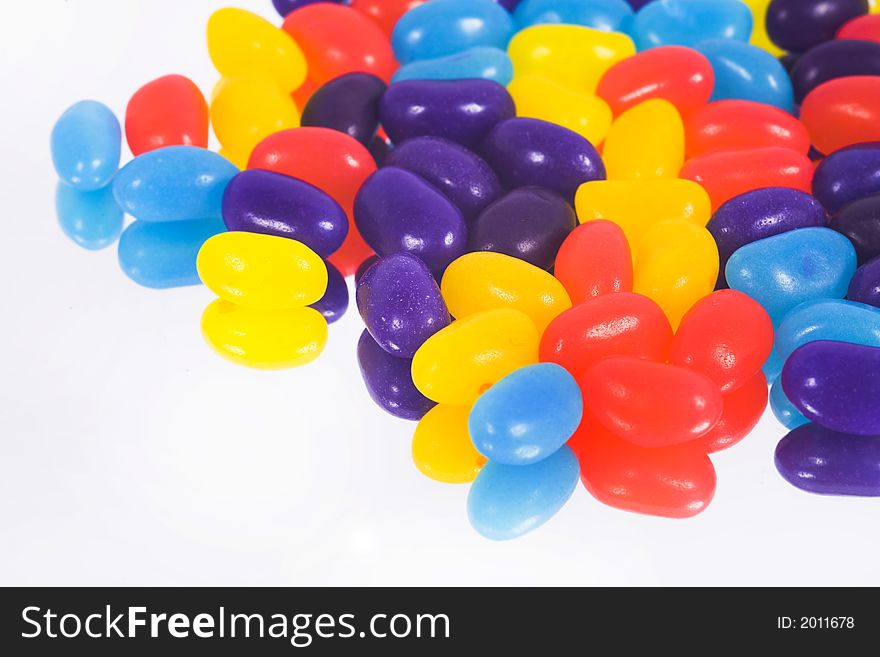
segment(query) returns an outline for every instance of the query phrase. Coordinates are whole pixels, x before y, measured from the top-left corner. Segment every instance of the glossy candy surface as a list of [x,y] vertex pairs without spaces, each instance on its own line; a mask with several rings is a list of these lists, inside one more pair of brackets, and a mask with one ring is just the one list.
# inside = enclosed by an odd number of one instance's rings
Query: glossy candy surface
[[852,19],[868,12],[868,0],[773,0],[767,8],[766,21],[767,33],[775,44],[786,51],[803,52],[834,38],[839,28]]
[[397,70],[392,78],[392,83],[405,80],[420,79],[447,80],[474,79],[487,79],[506,86],[513,78],[513,67],[510,58],[504,50],[494,47],[478,46],[453,54],[432,59],[417,60],[403,66]]
[[831,153],[847,146],[859,143],[880,141],[880,76],[851,76],[828,81],[814,88],[802,102],[800,117],[809,131],[816,149],[824,153]]
[[633,269],[631,252],[626,236],[617,224],[604,220],[593,220],[576,228],[563,242],[556,256],[553,275],[565,286],[573,305],[604,294],[632,291]]
[[742,386],[722,396],[723,410],[721,417],[712,429],[694,442],[699,445],[708,453],[714,453],[731,447],[746,438],[762,417],[768,403],[768,391],[767,380],[762,372],[758,372]]
[[815,47],[799,57],[790,74],[794,91],[796,103],[801,103],[814,88],[830,80],[851,76],[861,76],[880,75],[880,43],[858,40],[833,40]]
[[[848,204],[880,192],[880,142],[850,146],[827,156],[816,169],[812,184],[813,193],[830,213],[836,213]],[[878,201],[867,201],[853,214],[860,217],[873,214]],[[857,216],[842,220],[842,214],[836,214],[832,225],[840,225],[855,220]]]
[[302,111],[301,125],[328,128],[347,134],[367,146],[375,135],[379,125],[379,103],[387,87],[384,81],[369,73],[355,72],[342,75],[325,83],[312,94]]
[[752,16],[749,8],[737,0],[657,0],[647,4],[634,18],[630,30],[639,51],[659,46],[672,45],[693,46],[696,42],[708,38],[723,38],[747,41],[752,31]]
[[880,311],[870,306],[849,300],[835,299],[822,299],[802,304],[786,315],[776,331],[776,350],[782,358],[786,359],[799,347],[809,342],[817,340],[831,340],[880,347]]
[[772,412],[778,421],[785,427],[790,430],[806,424],[810,421],[793,405],[784,392],[781,379],[778,378],[773,384],[770,393],[769,399]]
[[880,42],[880,18],[875,14],[870,14],[857,17],[844,24],[837,32],[836,38],[841,39],[856,39]]
[[119,165],[121,144],[121,131],[118,120],[108,107],[96,101],[86,100],[77,103],[66,110],[54,125],[51,135],[51,151],[54,167],[60,179],[79,190],[92,191],[106,186],[116,173]]
[[468,420],[470,408],[466,406],[437,405],[430,409],[419,422],[414,433],[412,445],[412,457],[417,468],[426,476],[436,481],[449,484],[468,483],[473,481],[487,461],[475,448],[468,433]]
[[351,0],[347,4],[371,19],[390,39],[395,25],[401,16],[411,9],[425,2],[427,0]]
[[605,141],[602,156],[607,172],[608,180],[665,178],[676,178],[684,161],[685,140],[682,120],[674,105],[663,99],[653,98],[638,104],[622,113],[613,123]]
[[517,5],[513,15],[518,30],[536,24],[555,23],[582,25],[600,30],[621,32],[633,15],[632,8],[623,0],[594,0],[585,3],[581,0],[524,0]]
[[857,270],[850,283],[847,294],[848,299],[880,308],[880,258],[876,258],[863,265]]
[[106,247],[118,240],[123,228],[123,213],[115,201],[110,185],[92,192],[75,189],[60,180],[56,188],[55,205],[58,222],[63,232],[78,245],[88,250],[98,250]]
[[347,284],[344,276],[332,263],[325,261],[328,277],[328,283],[324,295],[316,302],[309,305],[322,315],[328,324],[332,324],[342,318],[348,308],[349,300],[349,293]]
[[[384,410],[394,416],[409,420],[419,420],[436,404],[419,393],[412,380],[411,370],[412,360],[391,355],[375,342],[366,329],[361,334],[357,347],[357,357],[361,373],[368,392],[373,401]],[[464,421],[466,424],[466,411]]]
[[167,75],[146,84],[136,91],[128,103],[125,116],[125,132],[130,151],[136,156],[148,151],[172,145],[187,145],[208,148],[208,125],[209,121],[207,104],[199,88],[189,79],[180,75]]

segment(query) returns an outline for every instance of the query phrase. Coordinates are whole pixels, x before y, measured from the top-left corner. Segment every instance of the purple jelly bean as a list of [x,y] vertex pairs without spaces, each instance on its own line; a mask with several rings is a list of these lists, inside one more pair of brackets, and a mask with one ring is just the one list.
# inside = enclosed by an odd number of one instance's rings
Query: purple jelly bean
[[521,1],[522,0],[493,0],[498,4],[505,8],[508,12],[513,13],[514,10]]
[[386,165],[388,156],[393,149],[391,141],[378,135],[375,135],[368,145],[368,149],[378,167],[382,167]]
[[332,79],[315,91],[304,107],[301,119],[301,126],[325,127],[345,133],[367,146],[375,135],[379,125],[379,103],[387,87],[381,79],[371,74],[362,72],[353,72]]
[[768,36],[781,49],[792,52],[804,52],[818,45],[834,38],[839,28],[851,19],[868,13],[868,0],[772,0],[766,11],[766,25]]
[[606,179],[605,167],[597,151],[590,142],[575,132],[553,123],[531,118],[511,118],[497,125],[486,137],[481,147],[482,155],[498,174],[505,185],[510,189],[532,185],[548,188],[561,194],[565,200],[572,202],[578,187],[585,182]]
[[471,251],[491,251],[505,254],[522,259],[538,267],[549,270],[553,265],[559,248],[566,237],[577,225],[576,215],[571,205],[555,192],[539,187],[523,187],[510,192],[483,211],[471,227],[469,243]]
[[863,436],[880,435],[880,348],[845,342],[818,340],[801,345],[786,360],[781,377],[784,392],[797,409],[810,421],[835,431]]
[[285,17],[291,12],[302,7],[319,2],[329,2],[339,4],[343,3],[346,0],[272,0],[274,7],[281,17]]
[[796,104],[800,104],[810,91],[824,82],[843,77],[866,75],[880,75],[880,43],[864,40],[836,39],[819,45],[804,53],[798,60],[791,72]]
[[849,238],[856,250],[859,264],[862,264],[880,255],[880,194],[875,194],[852,202],[846,205],[833,216],[830,227],[840,232]]
[[355,273],[354,278],[355,288],[358,285],[361,279],[368,269],[375,263],[379,260],[379,256],[374,254],[363,261],[358,267]]
[[855,301],[880,308],[880,256],[861,266],[856,272],[851,281],[847,296],[849,300]]
[[373,174],[366,180],[356,196],[354,204],[354,216],[357,227],[368,245],[381,257],[401,252],[408,252],[421,258],[435,275],[440,275],[454,259],[464,254],[467,246],[467,229],[462,215],[458,208],[434,187],[413,173],[396,167],[384,167]]
[[491,80],[479,79],[458,80],[407,80],[390,85],[380,104],[380,115],[382,124],[392,142],[399,145],[406,140],[422,136],[432,136],[445,138],[471,148],[477,145],[496,124],[515,115],[515,107],[512,99],[506,88]]
[[387,160],[388,165],[405,169],[420,176],[439,190],[460,209],[466,221],[470,221],[502,194],[501,184],[491,167],[479,156],[457,143],[434,137],[420,137],[406,141],[391,152]]
[[812,183],[813,194],[832,215],[849,203],[880,192],[880,141],[850,146],[834,152],[824,159],[816,169]]
[[349,303],[349,293],[345,278],[331,262],[325,262],[328,274],[328,284],[324,296],[317,302],[310,306],[321,313],[329,324],[336,322],[345,314]]
[[782,477],[797,488],[816,494],[862,496],[867,497],[880,496],[880,436],[855,436],[836,432],[811,423],[796,428],[784,437],[777,446],[775,454],[775,464]]
[[827,225],[827,215],[823,206],[812,196],[801,191],[789,188],[771,187],[750,191],[730,199],[718,208],[707,225],[718,246],[720,261],[719,285],[726,286],[724,269],[729,258],[740,247],[759,240],[799,228]]
[[420,346],[435,333],[450,324],[450,315],[433,275],[420,259],[407,253],[397,253],[379,259],[363,275],[357,285],[356,296],[357,307],[370,334],[379,346],[393,356],[405,358],[412,358]]

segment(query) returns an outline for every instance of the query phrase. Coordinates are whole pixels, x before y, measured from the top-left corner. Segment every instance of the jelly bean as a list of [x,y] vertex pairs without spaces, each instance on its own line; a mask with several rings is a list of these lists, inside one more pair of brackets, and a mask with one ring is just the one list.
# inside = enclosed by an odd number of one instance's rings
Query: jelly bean
[[461,79],[487,79],[506,86],[513,77],[512,63],[506,52],[495,47],[480,46],[442,57],[414,61],[399,68],[392,78],[392,83],[414,79],[454,80]]
[[843,25],[837,32],[836,38],[841,39],[854,39],[871,41],[880,43],[880,19],[875,13],[854,18]]
[[403,14],[427,0],[351,0],[347,4],[371,19],[390,40],[394,27]]
[[383,138],[377,134],[370,142],[368,146],[369,151],[377,166],[382,167],[387,163],[388,156],[394,147],[387,138]]
[[646,232],[634,249],[635,261],[633,291],[652,299],[663,309],[673,328],[677,327],[682,317],[693,304],[713,290],[717,280],[719,268],[718,250],[710,233],[704,228],[682,220],[667,220],[656,224]]
[[136,156],[148,151],[172,145],[187,145],[208,148],[208,107],[200,89],[189,79],[180,75],[167,75],[144,85],[130,98],[125,115],[125,132],[130,151]]
[[416,174],[434,186],[459,208],[465,220],[470,221],[502,195],[502,186],[495,173],[485,161],[473,152],[454,142],[434,137],[419,137],[404,142],[392,150],[387,157],[386,165],[402,168]]
[[850,76],[863,76],[880,75],[880,43],[857,40],[834,40],[815,47],[805,53],[798,59],[791,72],[791,76],[796,103],[801,103],[810,91],[821,84],[830,80]]
[[875,258],[861,266],[856,272],[850,283],[847,294],[847,299],[880,308],[880,258]]
[[287,16],[291,12],[304,6],[321,2],[328,2],[326,1],[341,3],[345,0],[272,0],[274,6],[276,10],[282,18]]
[[698,41],[708,38],[724,38],[748,41],[752,28],[752,14],[748,7],[737,0],[715,0],[711,2],[704,0],[658,0],[648,4],[636,14],[630,29],[632,37],[640,51],[659,46],[672,45],[692,46]]
[[674,105],[663,99],[655,98],[644,101],[625,111],[613,123],[606,138],[603,153],[603,159],[610,180],[653,178],[676,178],[684,160],[684,130],[682,120]]
[[535,119],[523,118],[512,118],[498,124],[487,135],[481,147],[481,152],[486,160],[494,169],[504,184],[510,188],[534,185],[557,191],[568,201],[573,200],[576,191],[583,182],[605,179],[605,168],[598,153],[591,143],[576,133],[561,126]]
[[110,109],[97,101],[85,100],[77,103],[66,110],[54,125],[51,135],[51,153],[54,167],[60,179],[69,185],[83,191],[93,191],[106,186],[116,173],[119,165],[121,145],[121,131],[118,120]]
[[490,0],[436,0],[415,7],[403,15],[394,27],[392,42],[394,53],[399,61],[404,64],[417,60],[431,59],[461,52],[475,46],[486,46],[504,49],[514,30],[513,21],[509,13]]
[[880,406],[877,402],[880,397],[880,348],[843,342],[820,340],[809,342],[795,350],[786,361],[781,377],[782,384],[786,395],[800,412],[811,421],[834,431],[864,436],[880,435]]
[[281,28],[290,35],[302,49],[308,62],[310,78],[320,85],[347,73],[356,72],[372,73],[387,83],[397,66],[389,41],[375,23],[361,13],[347,6],[323,2],[302,7],[288,14]]
[[857,209],[838,213],[845,205],[875,194],[880,194],[880,143],[851,145],[825,157],[815,171],[812,185],[813,193],[830,213],[835,213],[832,225],[847,225],[851,223],[862,223],[856,218],[875,213],[873,208],[880,208],[880,202],[876,201],[860,204]]
[[381,258],[363,274],[357,284],[357,301],[358,309],[371,336],[387,352],[396,356],[411,359],[422,344],[432,335],[450,324],[450,312],[430,271],[420,259],[407,253],[398,253]]
[[147,152],[130,161],[118,174],[113,182],[113,192],[119,206],[128,214],[140,220],[158,222],[220,217],[224,190],[231,179],[238,173],[238,169],[222,156],[202,148],[187,146],[172,146]]
[[339,270],[331,263],[325,262],[328,275],[328,282],[326,291],[320,300],[309,306],[314,309],[322,315],[328,324],[332,324],[342,318],[348,308],[349,298],[349,292],[345,278]]
[[801,304],[785,316],[776,331],[776,351],[785,360],[798,348],[811,341],[818,340],[831,340],[880,347],[880,312],[870,306],[860,303],[838,299],[825,299]]
[[579,473],[578,460],[570,449],[564,446],[551,456],[537,463],[525,466],[514,466],[491,462],[486,464],[477,477],[470,490],[467,503],[469,520],[474,529],[483,536],[492,540],[507,540],[519,537],[544,524],[560,510],[572,495],[577,485]]
[[223,8],[214,12],[208,20],[207,33],[208,50],[213,64],[223,77],[248,77],[256,74],[264,75],[272,80],[283,90],[289,92],[299,87],[305,81],[307,66],[304,54],[297,42],[289,35],[268,21],[247,10],[235,8]]
[[[358,362],[368,393],[375,403],[388,413],[403,419],[418,421],[436,405],[430,401],[417,390],[412,380],[410,359],[396,357],[388,353],[373,340],[368,331],[364,330],[359,339],[357,349]],[[464,414],[463,424],[466,428],[467,416],[467,409],[462,409]]]
[[783,360],[775,348],[774,348],[767,360],[761,368],[769,383],[775,382],[781,373],[784,362]]
[[492,0],[506,9],[509,13],[513,13],[521,0]]
[[509,193],[484,210],[475,221],[470,230],[469,247],[471,251],[490,251],[516,257],[540,268],[550,270],[560,246],[577,224],[577,218],[571,205],[554,192],[538,187],[522,187]]
[[801,107],[801,119],[809,131],[814,145],[821,152],[830,153],[851,145],[864,142],[880,141],[880,76],[853,76],[831,80],[814,88],[805,98]]
[[541,333],[557,315],[572,307],[568,295],[560,282],[547,272],[520,259],[499,253],[487,252],[476,252],[464,255],[453,262],[446,271],[441,282],[441,291],[452,315],[459,319],[477,314],[486,310],[508,308],[516,309],[529,317]]
[[804,52],[834,38],[838,29],[850,20],[868,12],[867,0],[772,0],[767,8],[766,21],[767,33],[775,44],[786,51]]
[[577,25],[545,24],[534,26],[521,30],[511,39],[508,49],[514,68],[514,78],[532,74],[548,78],[571,89],[588,94],[594,93],[602,75],[616,63],[635,54],[635,46],[627,35],[616,32],[605,32]]
[[644,101],[654,98],[664,99],[673,104],[683,116],[707,102],[713,90],[714,74],[710,62],[700,53],[693,49],[680,46],[665,46],[642,52],[618,62],[605,72],[597,88],[597,95],[605,99],[616,116]]
[[772,412],[778,421],[787,429],[792,430],[809,422],[809,420],[793,405],[784,392],[781,379],[777,379],[773,384],[770,393],[770,404]]
[[621,228],[613,222],[602,220],[595,220],[577,227],[563,242],[556,256],[554,270],[554,275],[565,287],[573,303],[577,304],[604,294],[632,291],[633,267],[629,244]]
[[472,482],[486,463],[486,459],[475,448],[468,433],[468,423],[469,407],[438,405],[428,411],[418,424],[413,437],[412,456],[416,467],[426,476],[436,481],[452,484]]
[[225,232],[212,237],[205,242],[198,254],[197,265],[199,276],[209,289],[223,299],[248,308],[268,310],[280,310],[301,307],[317,302],[325,293],[328,281],[327,269],[319,257],[305,245],[295,240],[248,232]]
[[715,82],[711,100],[741,99],[758,102],[777,107],[787,112],[793,111],[794,105],[792,84],[784,67],[773,55],[751,44],[730,39],[712,39],[698,42],[695,48],[705,56],[713,66]]
[[201,327],[204,339],[219,355],[239,365],[260,369],[285,369],[304,365],[314,360],[322,353],[327,341],[327,323],[320,313],[311,308],[299,308],[280,310],[261,310],[240,306],[218,298],[206,308],[202,316]]
[[118,257],[121,269],[130,279],[145,287],[161,289],[201,284],[196,265],[199,250],[207,239],[224,231],[225,227],[220,219],[158,222],[135,221],[126,228],[120,237],[118,247]]
[[784,51],[774,44],[767,33],[766,24],[766,13],[771,0],[742,0],[751,9],[753,18],[753,27],[750,42],[754,45],[761,48],[776,57],[784,56]]
[[396,167],[386,167],[379,170],[366,180],[355,200],[354,215],[357,227],[368,244],[382,257],[399,252],[407,252],[420,257],[435,275],[441,274],[452,261],[465,252],[467,244],[467,229],[461,212],[438,190],[413,173]]
[[72,187],[63,182],[59,182],[56,189],[56,212],[59,224],[63,232],[78,245],[88,250],[98,250],[106,247],[118,240],[123,228],[123,213],[114,199],[111,186],[92,191],[83,191]]
[[731,288],[744,292],[759,302],[777,324],[791,310],[802,302],[825,298],[841,298],[845,296],[848,284],[856,268],[855,252],[848,240],[828,228],[816,227],[797,230],[766,238],[742,247],[731,256],[726,267],[726,277]]
[[710,152],[690,159],[681,169],[680,176],[698,183],[707,191],[712,201],[713,210],[730,199],[746,192],[765,187],[785,187],[810,192],[813,166],[805,155],[787,148],[773,147]]
[[672,339],[672,330],[666,317],[658,305],[646,297],[637,294],[622,292],[614,294],[603,295],[579,304],[561,314],[549,324],[541,339],[539,359],[543,362],[554,362],[563,366],[578,379],[595,363],[608,356],[625,355],[665,362]]
[[399,144],[408,139],[423,136],[431,136],[445,138],[471,148],[477,145],[496,124],[515,115],[514,102],[504,87],[490,80],[409,80],[391,85],[382,100],[380,107],[381,122],[393,143]]
[[735,390],[723,395],[723,411],[721,417],[711,430],[695,441],[708,453],[714,453],[731,447],[743,440],[754,428],[760,420],[768,404],[768,390],[767,381],[763,373],[759,371],[743,385]]
[[483,393],[498,381],[517,369],[537,362],[539,335],[532,320],[520,311],[507,308],[485,311],[457,320],[428,339],[417,352],[412,362],[412,374],[415,385],[425,396],[441,404],[470,405]]
[[514,13],[514,20],[518,30],[524,29],[532,25],[548,23],[557,23],[581,25],[605,31],[623,31],[623,27],[632,19],[633,13],[632,8],[623,0],[595,0],[585,3],[581,0],[523,0],[517,7]]
[[373,74],[356,72],[346,74],[327,82],[313,93],[302,111],[301,125],[328,128],[348,134],[363,144],[368,145],[375,135],[379,125],[379,103],[388,86]]
[[743,100],[725,100],[706,104],[685,118],[686,151],[689,158],[715,151],[751,149],[766,147],[784,147],[806,154],[810,147],[810,135],[802,123],[786,112],[766,104]]
[[856,437],[831,431],[815,424],[807,424],[792,431],[779,442],[775,454],[775,464],[781,475],[794,486],[808,492],[827,495],[880,496],[880,437]]

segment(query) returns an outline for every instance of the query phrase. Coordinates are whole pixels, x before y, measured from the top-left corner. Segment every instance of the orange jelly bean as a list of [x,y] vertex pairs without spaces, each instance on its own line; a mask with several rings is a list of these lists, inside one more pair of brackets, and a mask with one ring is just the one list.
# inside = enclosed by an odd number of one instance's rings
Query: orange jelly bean
[[718,423],[707,433],[694,442],[708,453],[714,453],[731,447],[743,440],[753,429],[761,418],[768,404],[768,387],[765,375],[760,370],[742,386],[723,396],[724,409]]
[[605,220],[594,220],[580,225],[566,237],[556,256],[554,274],[564,286],[574,304],[608,293],[631,292],[633,284],[633,267],[631,250],[623,230],[615,223]]
[[832,80],[815,87],[806,97],[801,106],[801,120],[809,132],[814,146],[821,152],[827,154],[851,145],[864,142],[880,141],[880,76],[851,76]]
[[348,4],[351,8],[360,12],[371,19],[390,39],[395,25],[400,17],[409,10],[425,2],[427,0],[353,0]]
[[138,90],[131,98],[126,108],[125,121],[126,138],[132,154],[136,156],[149,151],[172,145],[186,145],[207,148],[209,119],[207,103],[199,88],[189,79],[180,75],[168,75],[149,82]]

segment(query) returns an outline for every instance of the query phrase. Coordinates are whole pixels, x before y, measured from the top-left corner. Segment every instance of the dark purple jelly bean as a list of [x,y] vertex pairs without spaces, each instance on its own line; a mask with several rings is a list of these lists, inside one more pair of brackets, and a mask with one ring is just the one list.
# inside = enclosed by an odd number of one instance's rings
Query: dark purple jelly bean
[[880,496],[880,436],[856,436],[835,432],[811,423],[795,428],[778,443],[775,453],[775,464],[782,477],[796,487],[812,493],[829,495]]
[[368,269],[375,263],[379,260],[379,256],[374,254],[370,256],[361,263],[358,267],[355,273],[354,278],[355,288],[358,285],[361,279]]
[[314,92],[303,109],[301,120],[302,126],[324,127],[345,133],[367,146],[376,133],[379,125],[379,103],[387,87],[381,79],[371,74],[362,72],[355,72],[342,75],[329,81]]
[[512,13],[521,1],[522,0],[493,0],[500,5],[508,11]]
[[783,66],[786,71],[790,75],[792,70],[800,57],[800,53],[788,53],[779,57],[779,61]]
[[302,7],[319,2],[329,2],[339,4],[343,3],[346,0],[272,0],[274,6],[280,16],[285,17],[291,12]]
[[341,246],[348,232],[348,221],[345,213],[335,200],[321,190],[299,179],[273,172],[255,169],[241,171],[227,184],[222,203],[222,216],[228,230],[260,233],[295,239],[305,244],[325,259]]
[[467,229],[462,215],[458,208],[434,187],[413,173],[396,167],[384,167],[373,174],[364,182],[355,199],[354,216],[357,227],[368,245],[381,257],[401,252],[407,252],[420,257],[435,275],[440,275],[454,259],[465,253],[467,242]]
[[373,138],[368,145],[368,149],[378,167],[382,167],[386,165],[388,157],[393,148],[391,142],[386,138],[384,138],[377,134]]
[[406,140],[422,136],[432,136],[445,138],[471,148],[477,145],[496,124],[515,115],[515,107],[512,99],[506,88],[491,80],[475,79],[459,80],[406,80],[391,85],[380,103],[380,114],[382,125],[393,143],[399,145]]
[[324,296],[317,302],[310,306],[321,313],[329,324],[336,322],[345,314],[349,303],[349,293],[345,278],[331,262],[325,262],[328,274],[328,284]]
[[880,435],[880,348],[837,341],[820,340],[807,343],[795,350],[786,360],[781,377],[783,390],[790,401],[811,421],[835,431],[863,436]]
[[834,214],[848,204],[871,195],[880,193],[880,141],[850,146],[839,150],[829,155],[819,164],[813,176],[812,187],[813,194],[824,206],[829,213]]
[[559,248],[566,237],[577,225],[576,215],[571,205],[555,192],[539,187],[524,187],[510,192],[483,211],[471,227],[469,243],[471,251],[491,251],[505,254],[522,259],[538,267],[549,270],[553,265]]
[[750,191],[730,199],[718,208],[707,225],[718,246],[720,261],[719,285],[726,286],[724,269],[729,258],[740,247],[759,240],[799,228],[827,225],[827,212],[815,197],[801,191],[789,188],[771,187]]
[[791,72],[796,104],[800,104],[810,91],[824,82],[842,77],[866,75],[871,76],[880,75],[880,43],[864,40],[836,39],[817,46],[804,53],[798,60]]
[[533,185],[547,188],[558,192],[569,202],[573,202],[575,191],[584,182],[606,179],[606,172],[599,154],[590,142],[576,133],[559,125],[532,118],[513,118],[500,123],[488,134],[481,147],[482,155],[498,174],[505,185],[510,189]]
[[853,18],[866,14],[868,10],[868,0],[772,0],[767,9],[766,16],[766,25],[768,36],[781,49],[792,52],[804,52],[818,45],[834,38],[839,28]]
[[874,306],[880,308],[880,256],[861,266],[856,272],[851,281],[848,292],[847,297],[850,300]]
[[422,395],[414,385],[411,374],[411,359],[398,358],[386,353],[373,339],[365,329],[360,337],[357,348],[357,356],[362,376],[369,394],[376,404],[390,414],[403,419],[418,421],[436,404]]
[[457,143],[434,137],[422,137],[406,141],[391,152],[386,164],[413,172],[432,184],[460,209],[466,221],[470,221],[502,194],[501,184],[491,167],[479,156]]
[[[846,205],[833,216],[830,226],[848,237],[855,247],[859,263],[862,264],[880,255],[880,194],[875,194],[852,202]],[[876,172],[880,175],[880,169]]]
[[412,358],[420,346],[435,333],[450,324],[450,315],[433,275],[420,259],[407,253],[398,253],[381,258],[365,272],[358,283],[356,293],[357,307],[371,336],[382,349],[397,357]]

